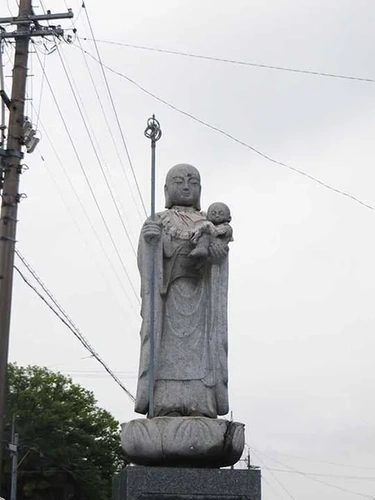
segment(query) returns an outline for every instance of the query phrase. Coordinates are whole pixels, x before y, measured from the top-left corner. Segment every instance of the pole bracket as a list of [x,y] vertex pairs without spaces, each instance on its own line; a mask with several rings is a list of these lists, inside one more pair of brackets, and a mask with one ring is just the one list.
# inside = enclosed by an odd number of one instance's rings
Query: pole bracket
[[19,203],[20,203],[20,201],[27,198],[27,194],[25,193],[20,193],[16,195],[16,202]]
[[5,90],[1,89],[0,92],[0,96],[4,103],[7,107],[9,110],[11,105],[11,100],[7,94]]
[[18,222],[18,219],[14,217],[9,216],[5,216],[0,219],[0,220],[4,221],[5,225],[6,223],[7,222]]
[[[17,205],[22,199],[26,199],[27,197],[26,193],[11,194],[9,193],[4,192],[0,195],[3,200],[3,206],[13,207]],[[14,200],[13,202],[9,201],[6,201],[7,198],[13,198]]]
[[1,150],[0,151],[0,156],[8,157],[12,157],[20,159],[22,159],[24,158],[24,154],[23,152],[10,149],[5,150],[3,149]]
[[15,239],[4,236],[0,236],[0,241],[3,241],[15,243],[18,241],[16,240]]

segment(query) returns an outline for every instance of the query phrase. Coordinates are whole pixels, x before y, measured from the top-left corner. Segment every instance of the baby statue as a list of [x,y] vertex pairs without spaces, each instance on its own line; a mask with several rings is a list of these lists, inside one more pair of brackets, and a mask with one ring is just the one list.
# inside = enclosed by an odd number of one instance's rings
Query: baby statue
[[229,207],[225,203],[219,202],[215,202],[210,205],[207,212],[207,220],[198,223],[192,236],[191,241],[196,247],[190,252],[190,256],[195,257],[203,257],[208,255],[208,251],[212,238],[219,238],[227,244],[228,242],[233,241],[233,230],[229,223],[231,220],[231,215]]

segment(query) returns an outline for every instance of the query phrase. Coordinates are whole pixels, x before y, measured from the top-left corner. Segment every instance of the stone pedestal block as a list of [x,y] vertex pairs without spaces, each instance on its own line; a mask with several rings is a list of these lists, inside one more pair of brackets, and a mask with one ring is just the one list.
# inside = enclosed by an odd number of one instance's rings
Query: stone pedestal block
[[220,419],[212,419],[204,417],[158,417],[151,419],[137,419],[122,425],[122,446],[128,460],[134,464],[147,466],[182,467],[197,467],[218,468],[233,465],[239,460],[244,448],[244,424]]
[[128,466],[114,478],[113,489],[113,500],[261,500],[261,473],[259,469],[242,470],[218,469],[176,468],[156,467]]

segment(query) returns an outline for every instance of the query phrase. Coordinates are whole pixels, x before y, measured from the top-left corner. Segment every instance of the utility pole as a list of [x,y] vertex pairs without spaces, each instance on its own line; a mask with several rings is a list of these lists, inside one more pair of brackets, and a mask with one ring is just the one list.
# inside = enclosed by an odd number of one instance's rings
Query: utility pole
[[11,38],[15,39],[15,51],[11,98],[5,95],[5,90],[1,88],[1,97],[9,110],[9,119],[7,145],[0,150],[0,168],[2,176],[0,226],[0,496],[2,482],[6,393],[6,376],[8,357],[13,278],[14,253],[15,247],[18,205],[21,197],[19,190],[20,175],[22,171],[21,162],[23,156],[22,147],[26,144],[25,137],[25,117],[24,113],[29,45],[30,37],[41,36],[62,36],[64,32],[60,26],[42,26],[39,21],[45,21],[73,17],[72,11],[60,14],[53,14],[49,11],[42,15],[34,15],[31,0],[19,0],[19,12],[17,17],[0,18],[0,24],[12,24],[17,26],[16,31],[8,32],[2,28],[0,32],[0,44],[6,39]]
[[11,483],[11,487],[10,500],[17,500],[17,487],[18,465],[18,453],[19,435],[15,431],[15,415],[13,415],[12,434],[12,443],[9,444],[9,449],[12,455],[12,462]]

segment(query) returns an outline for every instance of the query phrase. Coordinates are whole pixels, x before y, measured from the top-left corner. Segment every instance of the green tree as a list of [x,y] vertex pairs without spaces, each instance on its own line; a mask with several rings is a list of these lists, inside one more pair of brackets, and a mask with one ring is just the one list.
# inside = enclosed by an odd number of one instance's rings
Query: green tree
[[[21,367],[10,363],[8,370],[8,381],[6,439],[10,441],[12,416],[16,418],[16,429],[19,434],[20,444],[18,483],[18,500],[111,500],[111,482],[114,474],[124,467],[125,463],[120,444],[119,423],[106,411],[97,406],[93,393],[76,384],[68,377],[38,366]],[[10,457],[5,466],[5,478],[6,490],[10,489]]]

